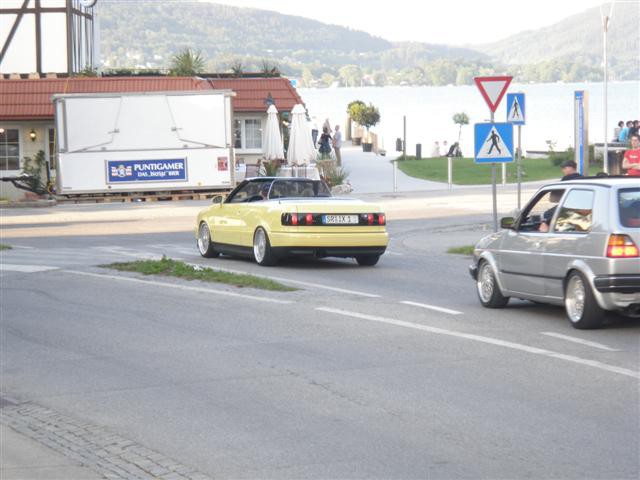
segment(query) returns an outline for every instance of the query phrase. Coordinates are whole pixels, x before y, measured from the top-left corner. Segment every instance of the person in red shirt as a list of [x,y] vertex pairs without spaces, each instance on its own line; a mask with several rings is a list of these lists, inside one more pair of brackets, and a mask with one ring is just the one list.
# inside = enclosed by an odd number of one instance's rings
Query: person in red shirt
[[640,136],[636,134],[636,135],[631,136],[631,149],[625,152],[624,157],[622,164],[622,168],[627,170],[627,175],[632,176],[636,176],[640,177]]

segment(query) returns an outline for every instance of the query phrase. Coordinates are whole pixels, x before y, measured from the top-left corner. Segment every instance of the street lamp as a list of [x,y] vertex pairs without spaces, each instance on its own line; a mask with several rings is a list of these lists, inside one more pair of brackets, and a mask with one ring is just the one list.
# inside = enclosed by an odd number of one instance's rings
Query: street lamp
[[607,54],[607,34],[610,20],[612,16],[615,3],[615,0],[613,0],[610,5],[609,15],[605,15],[603,11],[603,4],[600,5],[600,10],[603,28],[603,57],[604,79],[603,87],[604,87],[603,103],[604,109],[603,108],[604,118],[604,141],[603,162],[604,172],[609,174],[608,157],[608,142],[607,138],[608,132],[608,108],[607,91],[608,87]]

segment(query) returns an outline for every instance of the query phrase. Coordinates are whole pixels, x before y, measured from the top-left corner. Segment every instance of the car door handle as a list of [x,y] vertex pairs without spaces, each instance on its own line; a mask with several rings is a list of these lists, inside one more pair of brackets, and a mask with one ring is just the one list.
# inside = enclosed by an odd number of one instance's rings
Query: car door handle
[[542,242],[540,241],[536,241],[534,245],[536,249],[540,248],[542,246]]

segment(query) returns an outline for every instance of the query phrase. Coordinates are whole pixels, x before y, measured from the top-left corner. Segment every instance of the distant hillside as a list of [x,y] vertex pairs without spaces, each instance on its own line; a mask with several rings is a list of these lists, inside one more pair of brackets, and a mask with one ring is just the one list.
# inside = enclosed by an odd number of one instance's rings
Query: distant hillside
[[341,66],[356,65],[372,74],[375,70],[412,68],[419,63],[442,59],[477,62],[489,58],[473,49],[415,43],[393,43],[367,33],[304,18],[255,9],[233,7],[209,3],[115,0],[100,0],[99,5],[101,40],[101,56],[108,67],[166,68],[174,54],[186,47],[198,49],[209,62],[206,68],[210,71],[227,71],[239,61],[245,69],[259,69],[264,59],[277,64],[283,73],[302,77],[305,72],[319,79],[324,73],[338,79]]
[[[565,19],[553,25],[533,31],[525,31],[497,42],[476,47],[481,51],[486,53],[496,60],[506,64],[531,64],[543,62],[570,60],[583,66],[601,68],[603,56],[603,35],[600,8],[596,7]],[[640,79],[640,0],[632,3],[616,3],[608,33],[608,50],[609,66],[613,77],[619,79]]]
[[[207,72],[256,71],[275,65],[285,75],[298,78],[303,86],[354,85],[426,85],[471,84],[475,75],[507,74],[515,75],[516,80],[528,82],[601,80],[602,45],[599,9],[593,9],[537,31],[525,32],[493,44],[467,48],[411,42],[395,43],[366,33],[309,19],[267,11],[199,2],[154,0],[100,0],[98,4],[101,36],[101,57],[107,69],[168,69],[173,55],[188,47],[200,52],[205,59]],[[617,4],[610,32],[609,65],[614,79],[638,79],[638,51],[638,3]]]

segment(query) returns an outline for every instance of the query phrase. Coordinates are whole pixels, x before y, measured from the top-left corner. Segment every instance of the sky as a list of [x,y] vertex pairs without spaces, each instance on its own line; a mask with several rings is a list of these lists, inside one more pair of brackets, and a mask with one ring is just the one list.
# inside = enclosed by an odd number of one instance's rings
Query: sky
[[[306,17],[326,23],[335,24],[365,31],[392,41],[415,41],[440,44],[461,45],[481,44],[499,40],[521,31],[535,29],[555,23],[567,17],[604,4],[607,14],[610,3],[599,0],[461,0],[398,0],[377,2],[369,0],[325,0],[314,2],[299,0],[199,0],[215,3],[277,11],[281,13]],[[615,10],[612,25],[615,20]]]

